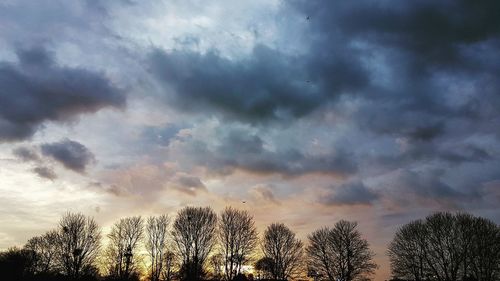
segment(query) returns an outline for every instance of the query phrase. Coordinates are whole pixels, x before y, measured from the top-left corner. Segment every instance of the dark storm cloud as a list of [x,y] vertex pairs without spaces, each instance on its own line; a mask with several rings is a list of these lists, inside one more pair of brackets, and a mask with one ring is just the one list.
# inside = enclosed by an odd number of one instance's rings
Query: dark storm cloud
[[[165,87],[169,101],[174,103],[177,108],[191,112],[215,114],[252,123],[273,120],[289,121],[293,118],[302,117],[331,103],[336,104],[343,97],[340,107],[355,99],[359,109],[351,115],[360,127],[382,134],[402,135],[417,139],[429,140],[445,133],[447,119],[490,118],[499,114],[500,99],[497,93],[500,87],[495,78],[500,66],[491,62],[500,60],[500,4],[496,1],[482,1],[478,4],[465,1],[422,1],[414,2],[364,1],[360,2],[336,1],[287,1],[288,5],[298,16],[290,16],[290,21],[302,21],[306,32],[301,37],[306,44],[305,53],[291,55],[279,50],[258,44],[247,58],[228,59],[214,50],[204,54],[188,51],[164,51],[157,49],[149,56],[152,73]],[[450,87],[458,82],[472,84],[474,94],[460,97]],[[390,69],[383,82],[379,77],[384,68]],[[380,58],[380,62],[370,60]]]
[[[389,136],[402,141],[401,150],[386,159],[378,158],[373,164],[387,170],[410,166],[429,165],[437,170],[443,169],[451,173],[455,166],[470,163],[476,165],[494,165],[498,144],[470,143],[470,139],[491,135],[498,136],[500,121],[500,85],[498,81],[499,65],[492,62],[500,60],[500,3],[496,1],[417,1],[413,2],[373,1],[350,2],[346,1],[290,1],[297,12],[309,17],[311,39],[316,44],[311,49],[317,52],[327,52],[326,46],[352,43],[357,44],[357,51],[367,62],[362,67],[369,71],[370,83],[363,91],[336,104],[334,109],[339,111],[351,102],[355,102],[357,109],[348,116],[352,123],[379,136]],[[436,175],[408,173],[400,183],[416,188],[422,197],[459,198],[462,194]],[[474,177],[475,182],[467,188],[472,195],[486,178]],[[369,159],[361,154],[359,159]]]
[[53,54],[41,47],[27,49],[17,49],[18,63],[0,62],[0,141],[15,141],[30,138],[45,121],[67,121],[83,113],[93,113],[104,107],[122,107],[125,102],[125,95],[118,89],[101,73],[79,68],[70,68],[58,65],[54,60]]
[[82,144],[68,139],[65,139],[59,142],[49,143],[41,145],[41,150],[43,155],[50,157],[62,164],[65,167],[76,172],[80,173],[84,173],[88,165],[95,161],[95,158],[92,152],[86,147]]
[[[397,3],[386,1],[337,2],[291,1],[298,11],[311,17],[310,33],[323,35],[316,43],[321,43],[317,49],[326,51],[325,46],[355,42],[366,45],[360,52],[363,56],[382,55],[393,72],[388,82],[384,85],[372,86],[362,96],[368,101],[360,110],[359,122],[366,123],[366,127],[382,133],[391,133],[404,134],[412,131],[415,138],[429,138],[441,134],[442,122],[449,118],[458,118],[477,117],[490,106],[483,99],[488,97],[488,103],[499,104],[500,100],[497,95],[488,93],[487,88],[499,90],[498,83],[491,80],[499,70],[499,66],[491,62],[500,59],[498,52],[500,48],[500,5],[498,1],[420,1],[414,2],[402,1]],[[472,97],[464,98],[458,103],[452,99],[459,94],[449,90],[449,84],[465,81],[477,82]],[[448,80],[443,88],[443,80]],[[481,86],[487,82],[487,87]]]
[[397,51],[401,51],[410,56],[408,59],[411,63],[422,66],[464,66],[469,67],[476,62],[470,58],[462,47],[473,44],[497,39],[500,32],[500,3],[494,0],[474,1],[461,0],[457,1],[434,1],[430,0],[411,2],[372,1],[342,2],[335,1],[325,2],[316,2],[299,0],[289,2],[301,12],[311,17],[311,24],[315,29],[331,38],[336,37],[340,32],[343,37],[361,39],[377,43],[388,48],[392,47]]
[[[236,62],[223,58],[216,52],[212,51],[204,55],[187,51],[182,51],[167,53],[157,49],[151,57],[153,72],[158,79],[174,88],[174,93],[170,98],[181,108],[188,111],[196,111],[210,109],[229,115],[252,121],[260,119],[272,119],[305,114],[318,105],[317,95],[307,83],[300,66],[279,53],[263,46],[255,48],[251,59],[244,61]],[[294,82],[298,77],[302,78]],[[303,91],[309,93],[303,95]]]
[[366,82],[366,74],[360,67],[347,61],[345,52],[334,57],[308,58],[286,55],[263,45],[259,45],[254,48],[250,58],[235,61],[222,57],[217,51],[211,51],[204,55],[188,51],[176,51],[168,53],[157,49],[150,56],[153,74],[167,89],[171,87],[174,91],[167,97],[181,109],[192,112],[197,112],[206,110],[252,123],[270,120],[286,120],[306,115],[321,106],[325,101],[335,98],[345,91],[353,91],[363,86]]
[[[225,121],[242,122],[263,130],[281,130],[278,124],[287,126],[302,118],[318,117],[312,113],[331,111],[337,117],[333,122],[344,122],[360,131],[370,132],[355,142],[368,145],[381,139],[391,139],[393,147],[373,150],[368,154],[362,149],[357,153],[355,146],[344,145],[331,155],[314,155],[299,147],[270,149],[258,135],[224,131],[216,147],[205,144],[205,140],[194,140],[186,151],[199,165],[224,172],[239,169],[260,173],[276,173],[287,176],[314,173],[335,173],[347,176],[373,169],[385,174],[397,169],[410,170],[420,166],[453,174],[453,170],[464,165],[493,165],[498,157],[500,130],[500,83],[498,79],[500,55],[500,3],[496,1],[323,1],[291,0],[284,3],[285,16],[282,22],[301,34],[290,36],[291,42],[298,36],[303,44],[295,54],[279,44],[253,46],[253,51],[244,56],[230,58],[214,50],[201,53],[185,50],[167,51],[156,49],[149,56],[151,73],[162,86],[168,102],[177,109],[207,116],[215,115]],[[413,186],[421,197],[460,198],[464,194],[471,194],[487,178],[476,176],[467,191],[457,191],[455,185],[434,174],[421,174],[407,173],[399,179],[401,185]],[[366,191],[358,186],[331,198],[340,201],[356,201],[349,194]],[[369,193],[365,193],[360,198],[370,198]],[[318,121],[318,126],[331,126]]]
[[414,140],[422,141],[426,141],[431,140],[435,138],[444,133],[443,124],[441,123],[436,123],[438,124],[433,124],[429,126],[420,127],[412,128],[407,134],[408,137]]
[[350,182],[342,185],[338,187],[331,193],[325,196],[322,196],[319,200],[320,203],[328,205],[368,205],[379,198],[379,195],[366,187],[362,182],[357,181],[355,182]]

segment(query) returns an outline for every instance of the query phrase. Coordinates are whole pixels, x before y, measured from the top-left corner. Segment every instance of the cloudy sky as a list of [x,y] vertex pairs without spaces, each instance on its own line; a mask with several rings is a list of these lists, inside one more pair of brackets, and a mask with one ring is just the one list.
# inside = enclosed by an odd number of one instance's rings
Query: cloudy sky
[[157,0],[77,0],[0,0],[0,249],[25,243],[28,238],[52,228],[65,211],[75,211],[94,216],[104,228],[121,216],[172,213],[186,205],[209,205],[219,212],[226,204],[251,211],[262,231],[267,224],[276,221],[285,222],[303,238],[317,227],[333,224],[340,219],[355,220],[377,254],[376,261],[381,265],[375,280],[384,280],[390,275],[385,250],[397,226],[439,210],[466,211],[500,222],[500,1],[394,1],[260,0],[243,1]]

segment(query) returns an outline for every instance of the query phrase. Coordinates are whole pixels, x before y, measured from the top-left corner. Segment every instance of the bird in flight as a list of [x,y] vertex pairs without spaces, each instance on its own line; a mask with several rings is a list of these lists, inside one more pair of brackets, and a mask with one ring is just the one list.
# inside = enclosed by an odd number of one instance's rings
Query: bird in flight
[[310,16],[308,16],[307,15],[306,20],[310,20]]

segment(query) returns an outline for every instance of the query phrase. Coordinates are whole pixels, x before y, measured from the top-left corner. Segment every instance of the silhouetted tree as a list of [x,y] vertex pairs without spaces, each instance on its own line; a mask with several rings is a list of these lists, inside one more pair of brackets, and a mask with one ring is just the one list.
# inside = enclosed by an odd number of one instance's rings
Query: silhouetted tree
[[249,280],[246,275],[242,273],[239,273],[231,280],[236,281],[245,281]]
[[1,280],[20,281],[29,280],[32,276],[31,270],[33,267],[34,262],[32,253],[28,250],[14,247],[15,248],[11,248],[4,252],[0,252],[0,276]]
[[307,252],[309,259],[309,266],[316,272],[326,277],[331,281],[336,280],[350,281],[357,280],[366,280],[372,274],[377,267],[373,260],[374,253],[370,251],[368,242],[362,238],[360,233],[357,229],[357,223],[341,220],[335,224],[333,228],[323,228],[316,231],[309,235],[309,245],[307,248]]
[[142,217],[138,216],[139,217],[129,217],[121,219],[112,226],[111,231],[108,235],[109,243],[105,253],[105,257],[107,265],[108,275],[116,278],[125,280],[133,273],[138,271],[138,264],[137,266],[139,246],[142,239],[144,230]]
[[425,236],[426,240],[425,247],[426,257],[429,261],[428,263],[434,275],[438,277],[438,279],[447,281],[458,280],[459,274],[460,266],[463,261],[464,254],[464,250],[461,246],[459,228],[453,215],[449,213],[437,213],[426,218],[425,226]]
[[308,236],[309,244],[306,250],[308,257],[309,271],[313,273],[307,275],[315,276],[320,274],[324,276],[328,277],[328,280],[335,280],[335,261],[336,255],[334,251],[333,246],[330,242],[331,229],[327,228],[322,228],[315,231]]
[[302,256],[302,252],[303,244],[288,227],[281,223],[274,223],[268,226],[264,234],[262,245],[262,250],[266,258],[272,259],[273,266],[271,272],[274,279],[281,280],[285,280],[293,277],[299,273]]
[[272,274],[274,266],[274,262],[272,258],[267,257],[263,257],[256,261],[254,265],[254,269],[258,272],[258,275],[259,279],[265,279],[272,278]]
[[212,279],[215,280],[220,280],[223,278],[223,274],[224,260],[223,256],[220,252],[215,254],[211,255],[209,259],[210,266],[212,269]]
[[27,242],[24,247],[32,256],[33,262],[31,272],[36,275],[39,274],[45,274],[53,273],[57,272],[57,268],[56,259],[57,252],[58,232],[54,230],[46,233],[42,235],[31,238]]
[[471,240],[473,241],[470,245],[467,262],[470,273],[475,280],[482,281],[487,281],[500,280],[500,230],[499,226],[488,220],[483,218],[475,218],[471,227],[474,231]]
[[160,280],[161,275],[163,271],[163,267],[165,262],[165,257],[167,242],[168,227],[169,223],[169,219],[167,215],[162,215],[158,217],[152,217],[148,218],[147,222],[146,231],[146,248],[149,254],[150,260],[150,277],[152,281],[156,281]]
[[181,272],[181,278],[185,280],[200,280],[204,274],[204,265],[206,260],[215,244],[216,233],[217,217],[213,210],[208,207],[186,207],[179,211],[173,226],[172,235],[179,255],[182,259]]
[[175,270],[177,269],[178,265],[177,258],[174,252],[170,251],[167,250],[164,254],[164,264],[162,274],[162,279],[166,281],[170,281],[174,278]]
[[389,246],[388,253],[391,265],[393,275],[399,278],[409,279],[418,281],[425,280],[430,273],[430,271],[427,265],[427,260],[425,254],[425,226],[422,221],[418,220],[405,225],[398,230]]
[[258,234],[252,216],[246,211],[237,210],[230,207],[227,207],[221,214],[219,222],[219,227],[218,231],[221,251],[222,251],[224,264],[224,276],[226,280],[233,280],[235,276],[239,274],[244,263],[248,262],[258,242]]
[[93,218],[84,216],[83,214],[73,213],[67,213],[61,218],[59,225],[57,244],[57,253],[56,257],[58,264],[65,275],[76,279],[83,275],[90,275],[95,269],[95,263],[100,247],[101,233],[99,227]]
[[434,280],[443,281],[472,280],[491,281],[500,279],[500,231],[497,225],[488,220],[461,213],[455,215],[448,213],[436,213],[423,220],[414,221],[400,228],[389,246],[388,253],[391,263],[392,272],[395,277],[419,280]]

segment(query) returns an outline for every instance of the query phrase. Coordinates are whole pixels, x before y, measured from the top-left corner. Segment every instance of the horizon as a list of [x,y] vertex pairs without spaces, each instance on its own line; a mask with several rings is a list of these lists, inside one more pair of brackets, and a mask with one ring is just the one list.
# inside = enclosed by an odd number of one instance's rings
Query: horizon
[[228,205],[251,213],[260,235],[271,222],[283,222],[306,244],[308,234],[323,226],[331,227],[340,220],[357,221],[359,230],[375,253],[375,261],[379,266],[372,280],[381,281],[391,279],[387,248],[400,226],[440,211],[465,212],[500,223],[500,22],[500,1],[411,1],[362,0],[354,2],[310,0],[198,1],[9,0],[0,2],[0,195],[0,250],[24,245],[28,239],[52,229],[67,211],[93,216],[106,234],[117,219],[131,216],[172,215],[187,206],[210,206],[218,214]]

